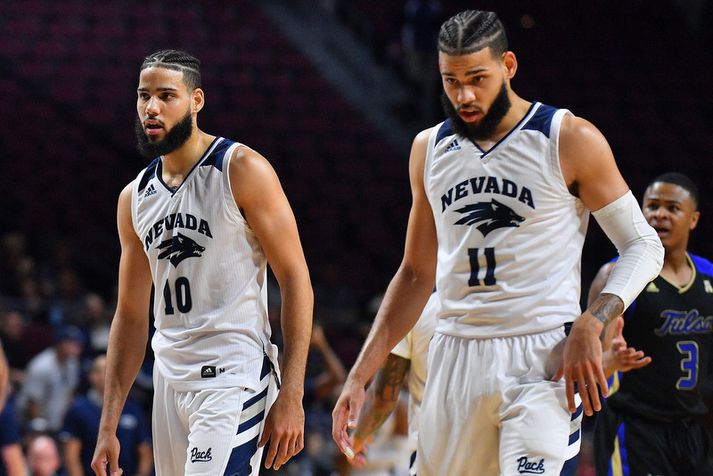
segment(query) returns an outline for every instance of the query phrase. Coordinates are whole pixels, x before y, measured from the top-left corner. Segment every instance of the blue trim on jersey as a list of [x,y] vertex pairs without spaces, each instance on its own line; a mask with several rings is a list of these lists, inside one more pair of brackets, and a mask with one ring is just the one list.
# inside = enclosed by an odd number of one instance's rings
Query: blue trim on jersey
[[263,410],[253,417],[246,421],[240,424],[238,428],[237,435],[253,427],[258,424],[262,421],[265,414],[265,410]]
[[261,370],[260,376],[260,380],[262,380],[265,376],[269,374],[272,368],[272,364],[267,356],[266,355],[263,362],[263,366]]
[[199,165],[212,151],[214,144],[223,138],[217,137],[216,136],[204,153],[202,157],[197,161],[186,175],[184,179],[179,186],[174,189],[167,185],[164,181],[162,177],[162,161],[159,160],[156,171],[156,176],[158,180],[171,194],[172,197],[180,190],[189,178],[193,172]]
[[481,159],[483,159],[489,154],[495,150],[512,135],[516,132],[522,128],[522,124],[528,121],[532,111],[537,105],[541,105],[541,103],[533,102],[526,113],[521,119],[511,130],[489,149],[486,151],[473,141],[471,141],[482,153]]
[[452,122],[450,118],[445,120],[439,129],[437,134],[436,139],[434,146],[438,144],[443,138],[456,134],[452,126]]
[[533,130],[541,132],[549,139],[550,137],[550,133],[552,120],[557,108],[543,104],[540,104],[538,109],[522,128],[522,130]]
[[630,476],[630,470],[628,462],[628,456],[626,448],[625,423],[622,423],[619,427],[617,432],[617,436],[619,441],[619,450],[620,454],[622,475],[625,476]]
[[579,459],[579,453],[573,457],[565,462],[559,476],[576,476]]
[[250,476],[252,469],[250,461],[257,451],[258,447],[258,442],[259,436],[258,436],[248,442],[234,448],[231,453],[230,457],[223,476]]
[[269,386],[263,390],[263,391],[256,395],[252,397],[244,403],[243,407],[243,411],[244,411],[261,400],[261,399],[265,398],[268,392]]
[[569,436],[569,440],[568,445],[571,445],[577,442],[580,438],[581,434],[581,430],[579,429],[577,430]]
[[706,259],[702,257],[688,253],[690,258],[699,273],[707,275],[713,278],[713,263]]
[[571,421],[573,421],[581,415],[583,410],[583,406],[581,403],[577,408],[577,410],[571,416]]
[[151,178],[153,178],[156,174],[157,166],[160,161],[160,157],[154,159],[145,170],[139,183],[138,190],[137,189],[139,197],[144,190]]
[[225,153],[229,147],[231,147],[235,142],[227,139],[223,139],[223,141],[215,147],[211,153],[200,165],[203,166],[214,166],[217,170],[223,171],[223,162]]

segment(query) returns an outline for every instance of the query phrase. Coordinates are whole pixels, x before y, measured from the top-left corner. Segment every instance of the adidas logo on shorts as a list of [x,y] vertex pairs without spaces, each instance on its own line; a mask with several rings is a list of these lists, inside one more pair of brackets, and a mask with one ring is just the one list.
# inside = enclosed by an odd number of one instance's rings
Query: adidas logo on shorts
[[148,197],[157,193],[154,184],[150,184],[146,191],[144,195],[144,198]]
[[215,378],[217,374],[216,371],[216,367],[214,366],[203,366],[201,370],[201,377],[204,378]]

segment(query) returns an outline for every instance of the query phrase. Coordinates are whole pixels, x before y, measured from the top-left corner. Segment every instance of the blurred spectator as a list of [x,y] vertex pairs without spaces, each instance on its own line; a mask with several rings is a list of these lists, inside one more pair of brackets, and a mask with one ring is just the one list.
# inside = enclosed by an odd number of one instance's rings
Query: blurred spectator
[[29,476],[65,476],[59,471],[62,465],[56,442],[54,439],[46,435],[41,435],[32,439],[28,445],[27,456],[28,465],[30,470]]
[[0,340],[4,349],[9,367],[10,382],[17,387],[24,381],[24,371],[30,359],[30,355],[27,343],[24,338],[25,323],[21,314],[15,311],[8,311],[0,314]]
[[[105,382],[106,358],[103,354],[94,359],[88,378],[91,387],[87,394],[76,398],[68,410],[60,436],[64,449],[64,460],[68,476],[92,476],[91,461],[97,440]],[[120,416],[117,434],[121,450],[119,458],[119,465],[127,475],[148,476],[152,469],[152,458],[151,439],[144,413],[138,404],[128,398]]]
[[404,9],[404,23],[402,29],[402,40],[405,62],[405,68],[408,78],[418,87],[421,118],[431,121],[439,110],[437,98],[440,87],[436,71],[437,58],[435,45],[442,20],[442,8],[439,0],[407,0]]
[[51,324],[56,325],[72,325],[79,326],[82,322],[82,314],[84,307],[84,293],[77,272],[71,268],[65,268],[60,270],[57,276],[57,287],[56,292],[49,309],[49,319]]
[[25,382],[18,399],[18,405],[31,425],[37,429],[41,429],[40,422],[32,422],[39,418],[46,423],[46,428],[53,432],[59,430],[65,412],[79,382],[79,362],[78,358],[81,354],[84,338],[80,330],[72,325],[57,329],[54,345],[39,354],[31,360],[27,368]]
[[99,295],[95,293],[88,293],[84,299],[83,320],[82,326],[87,338],[87,344],[85,350],[85,354],[91,358],[95,357],[106,352],[108,344],[111,316],[107,310],[104,299]]
[[18,285],[18,271],[21,267],[21,263],[25,257],[25,251],[26,245],[24,235],[18,232],[9,232],[2,236],[0,252],[0,293],[1,295],[18,297],[20,293]]
[[0,412],[0,476],[24,476],[27,474],[25,461],[21,446],[21,437],[19,423],[15,411],[13,397],[9,397],[6,405]]

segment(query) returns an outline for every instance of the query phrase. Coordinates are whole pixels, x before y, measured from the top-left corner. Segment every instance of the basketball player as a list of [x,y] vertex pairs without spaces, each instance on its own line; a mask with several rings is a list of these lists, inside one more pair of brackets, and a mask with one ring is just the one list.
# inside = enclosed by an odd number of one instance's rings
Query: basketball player
[[[137,135],[141,152],[155,159],[119,194],[118,227],[122,250],[119,274],[119,296],[108,348],[106,388],[98,439],[92,466],[97,475],[105,476],[108,462],[111,474],[119,474],[116,429],[125,399],[142,361],[148,331],[151,285],[156,286],[152,302],[156,331],[151,343],[155,352],[153,426],[155,463],[157,476],[258,474],[261,448],[270,440],[265,466],[278,468],[303,448],[304,414],[302,404],[304,371],[311,331],[312,291],[294,217],[274,171],[265,158],[247,146],[198,130],[197,115],[204,105],[198,60],[182,51],[163,50],[146,57],[140,69],[137,105]],[[275,399],[277,381],[276,348],[271,344],[266,301],[266,266],[268,261],[281,287],[284,346],[284,370],[280,393]]]
[[[419,436],[417,466],[419,476],[450,474],[559,474],[562,464],[579,450],[577,386],[585,414],[600,410],[599,387],[606,396],[607,384],[602,368],[602,348],[599,337],[607,324],[621,313],[647,283],[660,272],[663,255],[661,244],[620,174],[605,138],[592,124],[566,111],[518,97],[509,85],[519,65],[514,53],[508,50],[504,27],[493,12],[464,11],[444,22],[439,33],[438,54],[448,120],[417,135],[409,158],[413,200],[402,263],[391,283],[371,331],[333,412],[333,437],[343,452],[352,457],[347,428],[356,424],[365,393],[364,386],[391,349],[415,323],[435,283],[439,299],[438,324],[429,350],[428,377],[422,407]],[[579,306],[581,253],[589,214],[590,210],[622,255],[600,296],[582,315]],[[565,324],[574,321],[565,344]]]
[[409,392],[408,418],[410,455],[409,468],[410,474],[415,475],[415,466],[420,410],[426,378],[426,370],[428,347],[435,329],[438,298],[435,291],[429,299],[417,322],[407,335],[391,351],[383,365],[379,368],[368,390],[366,400],[357,425],[350,439],[350,446],[355,456],[348,461],[359,468],[366,463],[366,449],[368,440],[383,424],[396,406],[401,388],[406,380]]
[[[691,179],[681,173],[666,173],[652,180],[643,195],[643,212],[648,222],[657,232],[665,249],[664,265],[659,276],[649,283],[624,314],[625,322],[623,335],[627,342],[639,348],[652,358],[649,366],[626,373],[617,373],[610,395],[596,419],[594,441],[596,471],[598,475],[616,474],[643,475],[711,475],[713,471],[706,463],[713,449],[710,436],[701,420],[707,412],[700,390],[701,379],[707,376],[713,343],[713,264],[706,259],[687,253],[689,234],[697,225],[700,216],[698,189]],[[600,270],[591,287],[591,293],[598,293],[613,268],[613,263],[607,263]]]

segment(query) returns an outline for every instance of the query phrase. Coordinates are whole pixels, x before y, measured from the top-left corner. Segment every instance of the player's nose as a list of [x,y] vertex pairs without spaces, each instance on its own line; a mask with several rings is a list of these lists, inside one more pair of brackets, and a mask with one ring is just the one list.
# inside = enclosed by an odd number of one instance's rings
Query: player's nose
[[158,115],[160,111],[159,103],[158,98],[152,97],[146,102],[145,111],[146,115],[150,117],[154,117]]
[[458,103],[462,105],[471,103],[476,100],[476,96],[474,91],[471,87],[463,86],[458,89],[457,99]]

